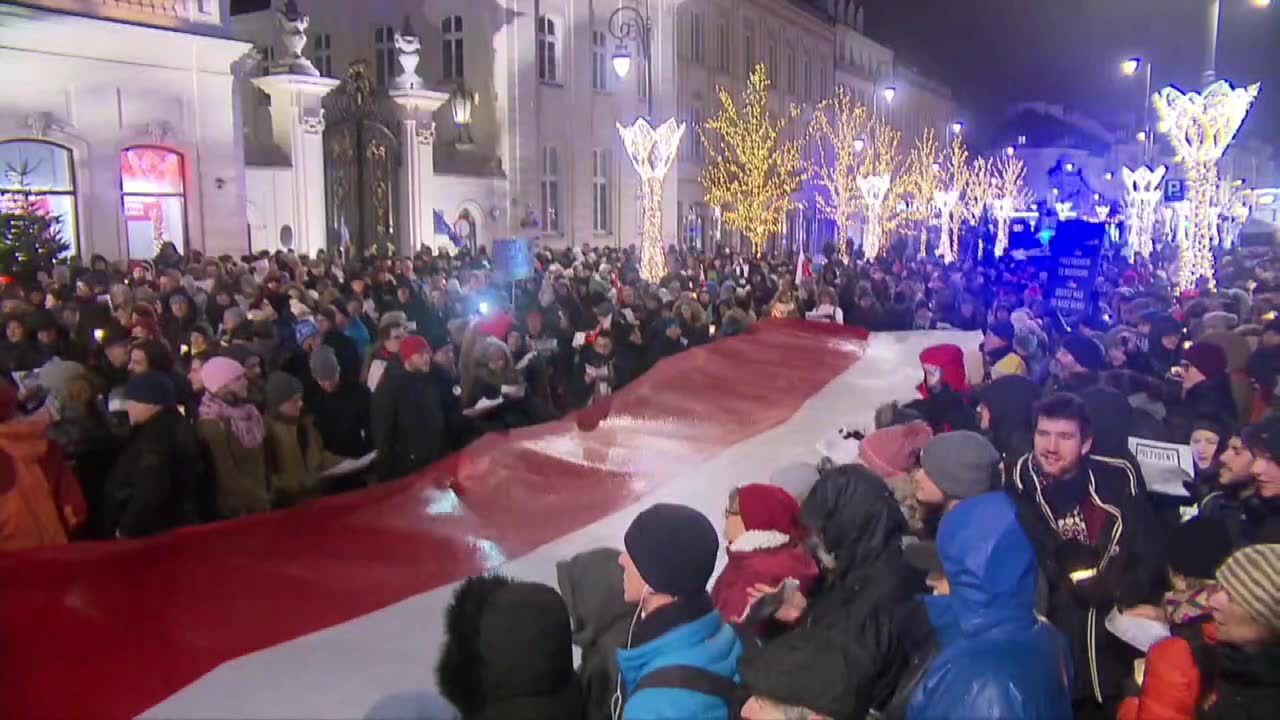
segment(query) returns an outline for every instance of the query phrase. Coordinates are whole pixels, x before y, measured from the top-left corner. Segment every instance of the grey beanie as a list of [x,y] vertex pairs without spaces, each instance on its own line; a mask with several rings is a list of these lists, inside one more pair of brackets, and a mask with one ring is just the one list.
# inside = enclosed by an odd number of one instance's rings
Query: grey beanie
[[309,354],[309,365],[313,377],[318,383],[333,382],[339,380],[341,369],[336,354],[332,347],[328,345],[319,345]]
[[988,439],[974,431],[963,430],[944,433],[935,437],[921,450],[921,465],[931,481],[950,499],[964,499],[994,490],[999,482],[1000,454]]
[[297,378],[285,372],[278,371],[270,374],[266,382],[266,408],[268,412],[275,412],[284,403],[303,394],[303,385]]

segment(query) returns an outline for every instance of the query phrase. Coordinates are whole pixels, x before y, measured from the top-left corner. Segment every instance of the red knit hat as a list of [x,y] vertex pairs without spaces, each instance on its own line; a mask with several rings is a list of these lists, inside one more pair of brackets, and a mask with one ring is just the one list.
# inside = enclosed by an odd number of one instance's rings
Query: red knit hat
[[1183,355],[1183,360],[1195,368],[1208,379],[1216,378],[1225,374],[1227,370],[1228,360],[1225,352],[1221,346],[1208,342],[1197,342],[1187,348]]
[[899,477],[912,470],[920,452],[933,436],[930,426],[925,421],[917,420],[909,423],[888,427],[872,433],[863,440],[859,448],[859,459],[869,469],[884,479]]
[[420,353],[431,354],[431,348],[426,339],[419,335],[408,335],[401,340],[399,352],[402,362],[408,363],[411,358]]
[[746,530],[770,530],[784,533],[794,537],[799,529],[799,504],[787,491],[777,486],[765,484],[751,484],[738,488],[738,499],[739,513]]

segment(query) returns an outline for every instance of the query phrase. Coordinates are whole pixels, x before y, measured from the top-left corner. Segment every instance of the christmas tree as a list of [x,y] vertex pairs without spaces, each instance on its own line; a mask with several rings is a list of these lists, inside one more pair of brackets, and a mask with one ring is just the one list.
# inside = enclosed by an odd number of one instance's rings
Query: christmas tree
[[50,213],[38,194],[29,187],[27,180],[33,169],[25,161],[21,166],[6,165],[6,185],[22,189],[6,192],[0,199],[0,276],[11,277],[22,283],[31,283],[40,271],[50,272],[55,262],[69,249],[69,244],[61,238],[61,217]]

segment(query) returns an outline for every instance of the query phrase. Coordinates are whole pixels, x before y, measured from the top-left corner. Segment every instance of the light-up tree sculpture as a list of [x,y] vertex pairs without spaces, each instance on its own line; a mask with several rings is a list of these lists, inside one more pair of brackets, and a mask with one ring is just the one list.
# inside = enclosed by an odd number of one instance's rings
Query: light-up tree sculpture
[[835,96],[819,105],[809,126],[809,137],[813,147],[816,163],[806,169],[806,179],[820,190],[816,195],[817,209],[835,223],[839,252],[843,260],[848,260],[848,242],[862,196],[857,184],[858,173],[864,160],[870,117],[866,107],[855,103],[842,87],[837,87]]
[[[949,214],[955,203],[944,213],[936,199],[944,188],[943,168],[940,158],[940,152],[932,130],[927,128],[915,143],[908,157],[902,182],[904,195],[908,202],[906,220],[917,226],[920,238],[920,254],[923,258],[926,253],[929,222],[932,218],[935,209],[944,214]],[[947,237],[944,233],[940,242],[946,243]]]
[[997,232],[994,252],[996,257],[1002,257],[1008,246],[1012,214],[1028,207],[1035,197],[1026,184],[1026,172],[1025,165],[1016,153],[1004,153],[993,165],[992,175],[994,198],[992,204],[997,223]]
[[701,175],[707,204],[721,207],[723,224],[744,233],[758,254],[770,236],[778,230],[786,213],[793,206],[792,195],[799,190],[802,177],[801,154],[805,139],[792,137],[788,127],[800,112],[793,106],[779,117],[769,110],[770,81],[763,65],[756,65],[740,104],[724,87],[718,88],[719,110],[698,129],[707,152],[707,161]]
[[905,214],[900,209],[904,203],[903,162],[898,150],[901,134],[886,122],[873,119],[870,128],[870,139],[865,150],[865,156],[859,170],[857,184],[860,191],[865,222],[864,235],[862,244],[864,256],[870,259],[878,258],[888,247],[892,232]]
[[1126,194],[1126,208],[1127,244],[1131,252],[1138,256],[1148,256],[1154,249],[1153,240],[1156,218],[1156,208],[1161,198],[1161,184],[1167,171],[1166,167],[1162,165],[1154,169],[1144,166],[1134,170],[1123,166],[1121,172]]
[[1185,166],[1192,223],[1191,231],[1180,244],[1178,288],[1182,290],[1193,288],[1200,277],[1207,277],[1213,282],[1214,263],[1211,248],[1213,215],[1212,211],[1218,182],[1217,163],[1232,141],[1258,94],[1260,86],[1256,84],[1243,88],[1234,88],[1228,81],[1218,81],[1202,93],[1185,93],[1173,87],[1164,88],[1151,99],[1160,120],[1159,129],[1166,135],[1176,154],[1177,161]]
[[953,217],[959,202],[960,195],[956,190],[936,191],[933,197],[934,206],[938,208],[941,218],[940,237],[938,249],[938,255],[943,258],[944,262],[951,262],[955,260],[956,250],[953,238]]
[[960,227],[964,222],[973,223],[979,219],[987,201],[978,183],[987,181],[986,159],[978,158],[970,165],[968,151],[959,132],[953,132],[949,148],[941,161],[942,192],[934,195],[934,201],[941,214],[941,237],[938,253],[946,263],[954,261],[959,252],[958,241]]
[[862,240],[863,255],[869,259],[878,258],[886,245],[883,241],[884,225],[882,218],[885,208],[885,200],[888,195],[891,184],[891,177],[886,174],[857,178],[857,185],[862,195],[866,214],[866,226]]
[[665,254],[662,233],[662,199],[664,179],[676,156],[685,128],[685,124],[669,119],[655,130],[645,118],[639,118],[630,126],[617,125],[626,151],[641,179],[640,197],[641,247],[640,269],[642,277],[649,282],[658,282],[666,272]]

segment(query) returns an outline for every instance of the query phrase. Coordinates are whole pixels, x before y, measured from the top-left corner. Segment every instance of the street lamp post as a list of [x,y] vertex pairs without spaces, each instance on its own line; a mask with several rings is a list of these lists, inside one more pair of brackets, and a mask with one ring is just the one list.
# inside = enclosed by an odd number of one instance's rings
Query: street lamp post
[[650,18],[648,0],[646,0],[644,11],[629,5],[621,5],[610,15],[608,23],[610,34],[620,43],[612,58],[612,64],[616,73],[621,77],[625,78],[631,68],[631,57],[626,45],[627,40],[634,39],[639,47],[641,56],[645,66],[645,87],[648,113],[647,117],[653,121],[654,105],[652,77],[652,22]]
[[[1206,88],[1216,80],[1216,57],[1219,33],[1222,17],[1222,5],[1221,0],[1210,0],[1207,7],[1207,18],[1206,29],[1207,33],[1206,46],[1205,68],[1203,74],[1203,81]],[[1259,9],[1266,9],[1270,7],[1272,0],[1250,0],[1251,5]]]
[[1121,64],[1121,71],[1128,76],[1133,76],[1145,67],[1145,90],[1143,94],[1143,121],[1142,129],[1139,135],[1143,144],[1144,161],[1150,161],[1154,143],[1154,135],[1151,131],[1149,119],[1149,109],[1151,104],[1152,70],[1152,64],[1139,57],[1133,57]]

